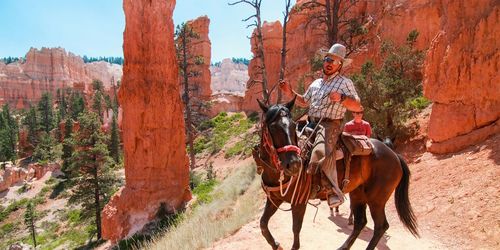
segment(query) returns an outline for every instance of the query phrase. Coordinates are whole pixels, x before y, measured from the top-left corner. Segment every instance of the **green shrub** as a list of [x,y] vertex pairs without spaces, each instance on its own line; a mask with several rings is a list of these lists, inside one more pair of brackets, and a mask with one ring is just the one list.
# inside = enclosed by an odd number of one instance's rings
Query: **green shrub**
[[254,117],[251,119],[245,119],[243,114],[239,113],[234,114],[230,116],[225,112],[221,112],[215,117],[209,120],[210,121],[203,122],[200,129],[203,128],[211,128],[211,130],[205,133],[205,135],[197,137],[194,142],[195,153],[200,153],[206,150],[213,154],[218,152],[222,149],[229,139],[237,135],[243,134],[251,128],[255,123],[258,119]]
[[431,101],[422,96],[420,96],[410,100],[409,103],[411,107],[416,109],[420,110],[424,109],[432,103]]
[[212,197],[211,193],[218,182],[214,179],[209,180],[203,181],[196,186],[193,190],[193,194],[197,197],[197,202],[198,204],[203,203],[210,203],[213,199],[213,195]]
[[15,223],[9,223],[2,225],[0,228],[0,239],[14,231],[14,229],[17,227],[13,224]]
[[82,215],[80,210],[74,209],[73,210],[69,210],[66,215],[68,220],[70,224],[75,225],[79,224],[82,220]]
[[15,201],[8,206],[7,208],[3,209],[0,213],[0,222],[1,222],[9,216],[12,212],[16,211],[20,208],[25,207],[26,205],[29,201],[29,199],[25,198],[22,199],[18,201]]

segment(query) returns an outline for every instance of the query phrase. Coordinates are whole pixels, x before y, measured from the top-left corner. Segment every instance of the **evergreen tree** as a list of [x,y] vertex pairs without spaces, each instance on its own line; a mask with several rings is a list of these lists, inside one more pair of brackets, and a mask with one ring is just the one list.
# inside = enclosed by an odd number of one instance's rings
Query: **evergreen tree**
[[48,133],[53,129],[54,125],[54,117],[52,105],[52,99],[50,94],[46,92],[46,93],[42,94],[41,100],[39,101],[38,106],[38,111],[40,115],[40,127],[47,133]]
[[55,156],[56,156],[54,149],[55,144],[56,144],[54,140],[50,134],[43,131],[40,136],[40,140],[38,144],[35,148],[32,156],[34,161],[45,162],[50,162],[55,160]]
[[31,201],[27,203],[26,210],[24,214],[24,222],[30,232],[33,242],[35,248],[35,250],[37,246],[36,239],[36,232],[35,228],[36,214],[35,208],[32,201]]
[[114,112],[111,127],[111,136],[110,147],[109,149],[111,157],[114,159],[115,163],[119,163],[120,159],[120,137],[117,119],[116,116],[117,116]]
[[105,106],[104,89],[103,84],[102,82],[98,80],[94,80],[92,84],[93,86],[94,93],[93,97],[93,101],[92,108],[95,113],[97,113],[100,119],[101,123],[102,123],[103,119],[103,115]]
[[182,84],[184,88],[184,91],[182,95],[182,99],[185,107],[185,118],[187,141],[189,146],[190,164],[191,169],[194,169],[195,165],[194,136],[192,125],[193,123],[193,105],[192,94],[190,88],[190,77],[199,74],[199,72],[192,71],[191,67],[193,66],[193,58],[196,58],[189,49],[192,40],[199,37],[197,33],[193,31],[192,27],[186,23],[176,26],[175,38],[177,57],[179,64],[180,73],[182,78]]
[[65,124],[65,130],[63,144],[63,150],[62,148],[63,153],[62,157],[63,163],[61,170],[67,177],[70,177],[69,170],[71,163],[71,158],[73,151],[72,143],[71,139],[71,135],[73,127],[73,121],[71,118],[67,118]]
[[70,110],[71,116],[71,117],[73,120],[77,120],[77,119],[82,112],[83,114],[83,112],[85,108],[85,102],[82,96],[79,92],[74,92],[71,96]]
[[23,124],[27,126],[28,128],[28,140],[35,148],[38,142],[37,138],[38,126],[38,121],[37,112],[35,108],[35,107],[30,105],[29,111],[27,113],[24,119],[24,120]]
[[16,159],[16,147],[18,135],[19,132],[17,122],[11,114],[8,104],[6,104],[2,107],[2,111],[0,114],[0,161],[5,161],[9,160],[12,161]]
[[63,121],[66,117],[67,109],[68,107],[66,99],[66,93],[64,89],[64,88],[62,89],[58,89],[57,91],[58,95],[58,99],[59,103],[58,108],[60,117]]
[[71,162],[71,171],[74,175],[72,178],[75,183],[74,192],[68,202],[75,204],[81,204],[84,216],[94,218],[97,232],[97,238],[101,240],[101,218],[100,214],[103,207],[107,202],[112,193],[114,184],[116,183],[116,179],[110,167],[112,160],[109,156],[109,152],[106,145],[107,137],[101,130],[101,125],[98,115],[92,112],[83,112],[78,119],[80,126],[79,132],[73,133],[72,138],[75,150],[72,155]]
[[405,125],[405,121],[409,118],[413,117],[417,114],[418,108],[412,104],[416,99],[422,98],[422,78],[421,68],[423,63],[424,55],[423,51],[416,49],[414,46],[419,33],[415,30],[408,35],[407,44],[400,46],[396,46],[390,41],[383,42],[381,46],[381,53],[383,57],[383,63],[381,67],[377,68],[373,62],[369,61],[362,65],[361,72],[352,77],[364,106],[366,119],[370,121],[376,134],[380,136],[404,136],[412,133]]

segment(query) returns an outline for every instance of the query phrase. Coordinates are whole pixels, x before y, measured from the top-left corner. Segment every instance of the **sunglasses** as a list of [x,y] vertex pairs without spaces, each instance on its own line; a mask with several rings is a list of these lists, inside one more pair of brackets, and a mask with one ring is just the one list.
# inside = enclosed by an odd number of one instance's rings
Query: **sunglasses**
[[333,65],[338,65],[342,63],[340,60],[336,60],[329,57],[324,57],[323,62],[330,63],[335,64]]

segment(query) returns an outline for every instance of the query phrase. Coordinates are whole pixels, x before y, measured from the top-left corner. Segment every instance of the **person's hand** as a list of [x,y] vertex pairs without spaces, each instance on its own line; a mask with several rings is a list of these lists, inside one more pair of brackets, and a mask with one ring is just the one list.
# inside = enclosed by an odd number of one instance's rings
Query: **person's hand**
[[282,80],[279,82],[279,86],[280,90],[289,95],[293,92],[292,91],[290,83],[285,80]]
[[334,102],[340,102],[341,100],[341,94],[337,92],[332,92],[330,95],[330,99]]

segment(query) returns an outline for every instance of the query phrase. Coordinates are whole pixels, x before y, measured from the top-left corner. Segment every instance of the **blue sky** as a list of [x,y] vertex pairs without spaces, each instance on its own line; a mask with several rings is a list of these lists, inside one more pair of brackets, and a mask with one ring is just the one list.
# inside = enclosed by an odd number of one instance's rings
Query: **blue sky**
[[[13,56],[24,56],[30,47],[61,47],[78,55],[97,56],[122,56],[123,32],[125,26],[122,0],[0,0],[0,57]],[[229,0],[177,0],[174,16],[174,25],[206,14],[211,20],[209,35],[212,43],[212,61],[218,61],[230,57],[251,57],[250,44],[247,37],[251,34],[253,28],[246,28],[248,23],[243,23],[241,20],[253,14],[253,10],[249,5],[241,4],[234,6],[228,6]],[[284,7],[284,0],[263,0],[262,7],[262,19],[271,21],[281,20]]]

